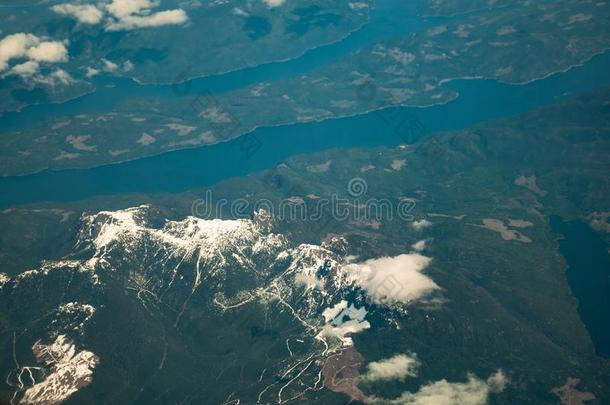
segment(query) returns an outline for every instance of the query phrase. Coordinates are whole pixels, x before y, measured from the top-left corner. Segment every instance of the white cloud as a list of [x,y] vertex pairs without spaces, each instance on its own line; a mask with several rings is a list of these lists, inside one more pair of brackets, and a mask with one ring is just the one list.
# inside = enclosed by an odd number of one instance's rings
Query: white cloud
[[249,15],[248,13],[241,8],[237,7],[236,6],[233,10],[233,13],[236,15],[244,17],[248,17]]
[[280,6],[284,4],[285,2],[285,0],[263,0],[263,1],[267,6],[272,8]]
[[62,84],[68,84],[72,82],[73,80],[71,76],[68,73],[61,69],[56,69],[51,75],[52,79],[54,79],[56,84],[58,82]]
[[73,17],[79,22],[83,24],[91,24],[89,25],[97,24],[101,21],[103,16],[103,12],[99,9],[93,5],[89,5],[69,4],[61,4],[55,5],[51,8],[56,13]]
[[36,45],[40,42],[39,38],[31,34],[22,33],[18,33],[7,36],[0,41],[0,71],[6,70],[8,68],[8,64],[11,59],[21,58],[25,57],[27,50],[31,47]]
[[400,405],[486,405],[490,394],[503,391],[508,381],[502,370],[491,375],[485,382],[471,374],[466,382],[451,383],[443,379],[423,386],[415,393],[407,392],[403,393],[399,399],[381,402]]
[[188,19],[187,14],[182,9],[176,9],[163,11],[143,16],[135,15],[131,15],[123,17],[117,21],[109,23],[106,27],[108,31],[113,31],[128,30],[149,27],[155,27],[167,25],[175,25],[185,23]]
[[27,56],[32,60],[39,62],[55,63],[68,61],[68,52],[64,44],[58,41],[45,41],[27,50]]
[[425,240],[421,240],[413,244],[412,247],[415,251],[420,252],[426,249],[428,240],[423,239]]
[[62,69],[57,69],[45,77],[43,76],[39,76],[35,77],[35,81],[39,83],[45,84],[50,86],[65,85],[72,84],[74,80],[67,72]]
[[34,61],[27,61],[27,62],[16,65],[8,72],[8,75],[14,75],[19,76],[23,79],[29,78],[38,73],[39,68],[39,64]]
[[86,73],[86,77],[89,78],[93,77],[99,74],[100,72],[100,70],[91,67],[87,67]]
[[167,25],[182,24],[189,20],[185,11],[181,9],[168,10],[156,12],[151,14],[150,10],[154,7],[158,5],[158,2],[152,2],[148,0],[114,0],[106,6],[106,10],[113,16],[106,24],[106,30],[111,31],[128,30],[149,27],[155,27]]
[[405,254],[394,257],[387,257],[368,260],[362,263],[345,264],[344,269],[348,280],[364,290],[373,303],[390,305],[398,303],[408,303],[422,298],[435,290],[439,289],[438,285],[431,279],[422,273],[429,265],[432,259],[417,253]]
[[[10,69],[2,77],[13,75],[18,76],[23,80],[29,80],[32,82],[53,85],[70,83],[73,79],[64,71],[59,69],[46,76],[40,74],[40,65],[44,63],[51,64],[68,61],[68,52],[64,43],[60,41],[46,41],[32,34],[22,33],[18,33],[7,36],[0,41],[0,72]],[[10,62],[15,59],[19,61],[11,67]]]
[[429,221],[425,219],[423,219],[421,220],[412,222],[411,225],[415,230],[419,231],[428,227],[432,226],[432,222]]
[[317,336],[317,337],[321,338],[328,337],[334,337],[342,341],[344,346],[350,346],[353,344],[353,340],[348,336],[357,333],[370,328],[370,323],[367,321],[350,320],[341,323],[338,325],[333,325],[329,324],[324,326]]
[[148,0],[114,0],[105,7],[108,12],[114,16],[119,19],[151,9],[155,4]]
[[7,36],[0,41],[0,71],[8,68],[9,62],[13,59],[27,59],[38,62],[56,63],[61,62],[65,62],[68,58],[68,52],[64,43],[57,41],[43,41],[35,35],[23,33],[18,33]]
[[298,286],[303,286],[308,289],[314,289],[324,290],[324,280],[316,276],[315,272],[301,272],[296,275],[295,280],[295,284]]
[[88,68],[88,78],[90,72],[92,76],[100,73],[100,71],[109,72],[111,73],[119,71],[128,72],[134,69],[134,66],[132,62],[128,60],[124,62],[120,65],[119,64],[104,58],[101,58],[101,65],[98,69],[92,68]]
[[421,363],[419,361],[416,355],[399,354],[387,359],[384,359],[376,362],[372,362],[367,365],[367,372],[362,377],[363,379],[368,381],[391,380],[400,380],[404,381],[407,377],[413,377],[417,376],[417,371]]
[[101,61],[103,63],[103,67],[105,71],[112,72],[117,70],[119,65],[106,59],[102,58]]
[[97,24],[104,21],[106,31],[117,31],[160,26],[182,24],[188,21],[188,17],[186,13],[183,9],[175,9],[156,12],[152,12],[152,9],[160,5],[159,0],[113,0],[110,2],[101,6],[70,4],[66,3],[53,6],[51,9],[57,13],[70,16],[74,18],[78,21],[85,24]]
[[16,65],[3,76],[12,76],[10,75],[18,76],[24,80],[29,79],[31,83],[51,86],[68,85],[74,82],[74,79],[67,72],[62,69],[56,69],[45,76],[39,72],[39,64],[34,61],[30,61]]

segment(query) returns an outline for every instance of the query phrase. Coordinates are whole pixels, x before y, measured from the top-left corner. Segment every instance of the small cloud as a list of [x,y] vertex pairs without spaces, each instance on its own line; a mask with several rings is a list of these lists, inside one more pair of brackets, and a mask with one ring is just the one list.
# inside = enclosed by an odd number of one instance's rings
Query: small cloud
[[[64,84],[71,83],[73,80],[64,70],[58,69],[46,76],[40,74],[40,65],[44,63],[51,64],[68,61],[68,52],[64,43],[60,41],[46,41],[34,35],[25,33],[18,33],[7,36],[0,41],[0,72],[9,69],[2,77],[11,75],[18,76],[24,80],[28,80],[34,83],[40,83],[49,85]],[[9,66],[12,59],[20,59],[20,62],[11,67]]]
[[29,61],[24,63],[16,65],[8,72],[8,75],[14,75],[19,76],[23,79],[29,78],[38,73],[39,68],[39,64],[34,61]]
[[400,405],[483,405],[487,404],[491,393],[497,393],[503,391],[508,383],[508,379],[501,370],[500,370],[490,376],[486,381],[469,374],[467,382],[461,382],[451,383],[444,379],[422,386],[416,393],[408,392],[403,393],[400,398],[383,402],[386,403]]
[[189,20],[185,11],[181,9],[168,10],[152,13],[150,10],[158,4],[147,0],[114,0],[106,6],[106,9],[112,16],[106,24],[106,30],[111,31],[129,30],[140,28],[182,24]]
[[[63,42],[57,41],[41,41],[41,38],[31,34],[22,33],[18,33],[7,36],[0,41],[0,71],[8,68],[10,60],[15,59],[29,59],[30,61],[52,63],[65,62],[68,58],[68,52]],[[29,67],[30,69],[34,66],[30,63]]]
[[415,251],[420,252],[424,251],[426,249],[427,241],[426,239],[422,240],[421,240],[413,244],[412,247]]
[[134,15],[124,17],[115,22],[109,23],[106,27],[108,31],[113,31],[130,30],[139,28],[156,27],[167,25],[176,25],[185,23],[188,19],[187,14],[182,9],[171,10],[163,11],[144,16]]
[[421,364],[415,354],[410,355],[404,354],[400,354],[392,357],[375,362],[368,363],[367,372],[362,376],[363,380],[369,381],[392,380],[399,380],[403,381],[408,377],[416,377],[418,369]]
[[237,7],[236,6],[233,10],[233,13],[236,15],[243,17],[248,17],[249,15],[248,13],[241,8]]
[[73,17],[79,22],[83,24],[87,24],[92,25],[97,24],[101,22],[103,16],[103,12],[99,9],[93,5],[68,4],[67,3],[63,4],[54,5],[51,9],[56,13],[64,15]]
[[[119,71],[128,72],[134,69],[134,66],[132,62],[128,60],[120,65],[107,59],[103,58],[101,60],[102,63],[101,70],[105,72],[113,73]],[[91,69],[97,74],[101,71],[98,69]]]
[[317,277],[315,273],[305,272],[299,272],[295,278],[295,284],[298,286],[302,286],[308,289],[315,289],[324,290],[324,280]]
[[269,7],[271,8],[278,7],[284,4],[285,2],[285,0],[263,0],[263,4],[264,3]]
[[429,221],[425,219],[423,219],[421,220],[412,222],[411,225],[415,230],[419,231],[429,227],[432,226],[432,222]]
[[53,6],[52,9],[56,13],[69,16],[84,24],[97,24],[104,21],[106,31],[118,31],[160,26],[182,24],[188,21],[188,17],[185,11],[181,9],[175,9],[156,12],[152,12],[153,8],[159,5],[159,1],[141,0],[113,0],[109,3],[98,7],[91,5],[68,4],[66,3]]
[[110,3],[105,6],[106,10],[115,17],[119,19],[151,9],[153,7],[153,3],[148,0],[114,0]]
[[68,85],[73,83],[74,79],[66,72],[62,69],[57,69],[46,76],[39,73],[39,66],[37,62],[33,61],[29,61],[22,64],[16,65],[8,72],[4,75],[7,76],[13,75],[21,77],[24,81],[27,79],[34,83],[46,85],[54,87],[60,85]]
[[59,84],[66,85],[74,82],[74,80],[67,72],[62,69],[57,69],[52,72],[49,76],[42,81],[47,84],[54,86]]
[[39,62],[55,63],[68,61],[68,52],[64,44],[58,41],[45,41],[27,50],[27,56],[32,60]]
[[22,58],[26,56],[26,53],[29,48],[36,45],[40,42],[38,37],[31,34],[21,33],[9,35],[1,40],[0,41],[0,71],[8,69],[8,64],[11,59]]
[[118,65],[115,63],[108,60],[104,58],[102,58],[101,61],[103,65],[103,69],[108,72],[113,72],[117,70],[118,69]]
[[86,77],[89,78],[93,77],[99,74],[100,72],[100,70],[94,68],[88,67],[87,68],[86,73]]
[[347,264],[343,267],[347,278],[354,284],[362,288],[373,303],[387,305],[399,303],[407,304],[423,298],[432,292],[441,288],[434,281],[423,273],[430,263],[432,259],[417,253],[405,254],[394,257],[386,257],[368,260],[362,263]]
[[487,380],[487,384],[491,392],[501,392],[505,389],[509,382],[508,378],[502,370],[498,370],[498,371],[490,376]]

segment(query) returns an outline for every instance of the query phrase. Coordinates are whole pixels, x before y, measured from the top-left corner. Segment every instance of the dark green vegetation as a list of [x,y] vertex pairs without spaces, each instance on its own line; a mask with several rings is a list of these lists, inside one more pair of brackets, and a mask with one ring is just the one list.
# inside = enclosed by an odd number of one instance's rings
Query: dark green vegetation
[[[217,94],[188,90],[189,86],[180,87],[170,96],[127,96],[109,111],[66,116],[58,115],[46,122],[36,122],[0,137],[0,173],[7,175],[31,173],[47,168],[82,168],[139,158],[178,149],[209,145],[242,135],[257,127],[281,125],[354,115],[389,106],[425,106],[446,103],[459,96],[443,84],[459,78],[493,79],[514,84],[530,82],[581,64],[610,47],[610,4],[572,0],[528,3],[482,10],[442,19],[425,21],[423,29],[404,27],[389,40],[364,45],[333,62],[313,69],[306,74],[281,80],[264,81]],[[290,9],[291,16],[284,19],[285,27],[274,41],[294,45],[296,41],[284,39],[312,35],[308,43],[322,43],[314,34],[337,30],[348,16],[338,20],[340,13],[313,6]],[[205,53],[181,54],[192,49],[185,47],[154,58],[148,63],[135,67],[134,72],[183,73],[178,79],[139,77],[148,81],[181,81],[197,74],[182,70],[186,60],[196,66]],[[266,19],[252,16],[244,21],[244,43],[223,50],[231,54],[219,59],[236,61],[229,56],[248,55],[243,48],[255,53],[259,45],[251,46],[252,39],[265,35],[269,28]],[[132,40],[141,46],[141,31],[133,31],[119,42],[121,55],[130,55],[130,48],[121,48]],[[470,5],[453,2],[464,9],[469,10]],[[348,14],[358,21],[365,17]],[[249,59],[241,65],[256,64]]]
[[353,9],[348,1],[313,0],[300,2],[298,7],[269,7],[262,1],[185,2],[174,0],[164,0],[159,7],[153,7],[151,11],[181,10],[187,15],[187,21],[181,24],[116,30],[108,27],[108,16],[104,15],[96,24],[84,24],[69,16],[53,12],[52,6],[70,2],[52,1],[28,7],[1,7],[0,14],[2,29],[0,40],[8,35],[23,32],[68,43],[69,60],[59,66],[71,75],[73,80],[60,86],[43,85],[29,80],[24,81],[14,77],[0,77],[0,112],[12,111],[30,104],[64,101],[93,90],[91,76],[97,74],[124,76],[146,83],[171,83],[182,82],[196,77],[217,74],[273,61],[298,57],[306,50],[339,40],[366,23],[370,6],[370,0],[361,1],[362,8]]
[[[328,258],[355,254],[364,259],[408,253],[413,243],[426,238],[430,241],[425,253],[434,259],[427,274],[442,288],[441,303],[411,306],[406,313],[368,304],[372,329],[354,335],[355,346],[368,362],[406,352],[416,352],[423,365],[419,376],[404,383],[360,384],[365,393],[391,397],[436,380],[464,381],[468,371],[483,379],[500,367],[511,380],[505,391],[491,396],[491,403],[558,403],[558,397],[551,392],[572,377],[581,379],[578,389],[594,394],[599,405],[610,402],[609,363],[595,355],[592,342],[579,316],[565,276],[566,264],[558,253],[556,235],[550,230],[549,215],[585,220],[593,213],[609,211],[610,89],[543,109],[453,133],[437,134],[407,148],[334,150],[292,158],[273,170],[220,183],[211,189],[215,198],[279,201],[296,196],[313,205],[314,197],[338,196],[349,198],[346,187],[350,179],[362,176],[369,188],[362,198],[386,198],[396,204],[403,198],[415,199],[414,219],[431,221],[433,225],[418,231],[402,219],[382,219],[379,226],[366,222],[334,220],[328,215],[314,222],[296,220],[276,223],[273,228],[296,245],[303,243],[324,244]],[[289,363],[285,339],[300,336],[304,344],[291,347],[296,357],[308,355],[317,344],[284,306],[255,302],[222,314],[213,301],[273,280],[286,267],[282,261],[261,272],[266,255],[250,269],[230,257],[219,278],[212,277],[192,295],[177,322],[176,316],[197,270],[191,262],[158,264],[166,251],[156,248],[153,239],[144,238],[134,251],[117,245],[108,251],[107,262],[95,270],[104,288],[91,287],[88,272],[79,272],[68,264],[54,265],[59,269],[19,279],[18,274],[30,268],[45,268],[42,259],[89,260],[92,249],[79,243],[85,230],[95,237],[106,217],[98,215],[98,222],[82,224],[81,213],[122,209],[147,203],[155,207],[142,218],[151,228],[161,229],[166,219],[181,220],[192,213],[193,202],[205,196],[205,189],[177,195],[121,195],[62,205],[52,204],[16,208],[1,214],[0,269],[10,277],[0,289],[0,374],[7,375],[13,367],[12,345],[21,364],[32,362],[31,345],[38,339],[49,340],[50,334],[66,330],[81,348],[95,352],[101,360],[93,375],[93,382],[73,396],[70,402],[147,403],[155,397],[166,403],[186,401],[218,403],[231,398],[243,398],[242,403],[255,403],[259,392],[274,381],[283,386],[293,374],[282,377],[283,366]],[[53,322],[59,304],[75,301],[90,302],[97,310],[80,335]],[[164,273],[177,266],[185,278],[158,300],[133,286],[152,288],[163,287]],[[345,397],[324,391],[308,391],[297,401],[314,404],[345,404]],[[481,227],[485,219],[499,220],[508,230],[521,232],[530,242],[512,240],[510,232],[504,234]],[[320,365],[315,364],[300,376],[305,383],[314,382]],[[303,305],[294,290],[283,295],[293,306]],[[347,245],[332,244],[332,234],[344,236]],[[9,399],[13,392],[4,385],[0,398]],[[610,235],[599,229],[599,234],[608,244]],[[349,298],[363,305],[356,292]],[[401,325],[397,330],[389,318]],[[317,297],[320,306],[327,299]]]

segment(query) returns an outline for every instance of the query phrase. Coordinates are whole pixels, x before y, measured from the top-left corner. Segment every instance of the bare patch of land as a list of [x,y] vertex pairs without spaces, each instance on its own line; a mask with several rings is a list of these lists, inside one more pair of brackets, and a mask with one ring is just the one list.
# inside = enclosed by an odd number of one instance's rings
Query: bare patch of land
[[580,379],[576,378],[568,378],[565,385],[553,389],[552,392],[560,398],[561,404],[566,405],[584,405],[585,402],[595,400],[596,398],[592,393],[588,392],[581,392],[575,387],[580,383]]
[[518,231],[510,229],[505,225],[503,221],[496,219],[487,218],[482,220],[483,225],[476,225],[495,232],[500,234],[503,240],[514,240],[525,243],[531,243],[532,239],[524,235]]
[[352,346],[351,346],[327,358],[324,363],[322,370],[324,378],[324,386],[332,391],[347,394],[351,400],[355,400],[367,403],[371,403],[370,398],[365,395],[358,387],[358,383],[360,378],[360,372],[359,370],[365,360],[360,353]]

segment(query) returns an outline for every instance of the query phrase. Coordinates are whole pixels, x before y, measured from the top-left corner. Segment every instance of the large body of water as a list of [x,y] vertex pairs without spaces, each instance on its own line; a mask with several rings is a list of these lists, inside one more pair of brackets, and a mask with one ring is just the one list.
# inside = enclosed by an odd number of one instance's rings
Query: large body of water
[[[244,138],[216,145],[172,152],[113,165],[81,170],[47,171],[32,175],[0,178],[0,208],[44,201],[72,201],[94,196],[130,192],[177,192],[208,186],[222,180],[273,167],[291,155],[313,152],[336,147],[354,147],[391,146],[417,140],[412,136],[405,140],[397,127],[400,120],[406,118],[418,120],[428,133],[460,129],[478,122],[517,114],[552,103],[565,96],[582,93],[604,86],[610,86],[610,52],[595,57],[585,65],[524,85],[512,86],[489,80],[459,80],[445,85],[461,94],[458,99],[447,104],[426,108],[394,108],[394,120],[387,120],[388,114],[374,112],[353,117],[320,122],[259,129]],[[369,23],[340,42],[314,49],[293,60],[267,64],[220,75],[195,79],[177,87],[169,85],[140,85],[128,79],[102,77],[98,79],[95,93],[61,104],[47,104],[31,106],[18,113],[10,113],[0,117],[2,131],[23,128],[51,117],[70,116],[84,113],[112,111],[119,100],[132,96],[179,97],[201,91],[222,92],[261,81],[270,81],[297,76],[333,62],[343,55],[378,41],[426,29],[447,19],[424,19],[416,17],[419,2],[415,1],[406,6],[404,0],[387,0],[378,3]]]
[[[117,164],[87,169],[55,171],[48,170],[32,175],[0,178],[0,208],[44,201],[72,201],[94,196],[130,192],[178,192],[208,186],[227,178],[234,177],[273,167],[291,155],[314,152],[337,147],[357,147],[392,146],[417,140],[404,138],[398,125],[404,119],[416,119],[425,129],[424,135],[434,132],[461,129],[482,121],[523,113],[537,107],[550,104],[567,95],[573,95],[610,85],[610,52],[595,57],[584,65],[539,81],[519,86],[503,84],[490,80],[460,80],[445,85],[461,94],[457,99],[449,103],[427,108],[394,108],[392,112],[373,112],[353,117],[259,129],[248,135],[228,142],[194,149],[181,150]],[[45,106],[37,106],[33,111],[38,111]],[[54,110],[57,106],[47,106]]]
[[560,217],[554,216],[551,219],[551,227],[554,232],[563,236],[559,241],[559,250],[569,266],[566,275],[573,294],[579,300],[578,311],[581,319],[589,332],[598,355],[610,359],[610,257],[607,244],[585,223],[578,221],[564,222]]
[[[370,22],[341,41],[325,46],[321,46],[306,52],[300,57],[287,61],[262,64],[258,66],[241,69],[228,73],[198,78],[174,85],[141,85],[131,79],[101,76],[93,78],[96,88],[95,92],[61,104],[44,104],[27,107],[21,112],[0,114],[0,127],[4,131],[22,128],[35,122],[59,116],[76,115],[86,113],[101,113],[110,111],[117,106],[120,101],[133,96],[146,97],[173,98],[205,92],[218,93],[237,89],[260,82],[269,82],[296,77],[339,60],[342,56],[368,45],[410,32],[420,31],[444,19],[423,19],[416,17],[419,0],[408,2],[401,0],[385,0],[378,3],[372,13]],[[192,67],[185,66],[184,71],[176,74],[177,82],[192,74]]]

